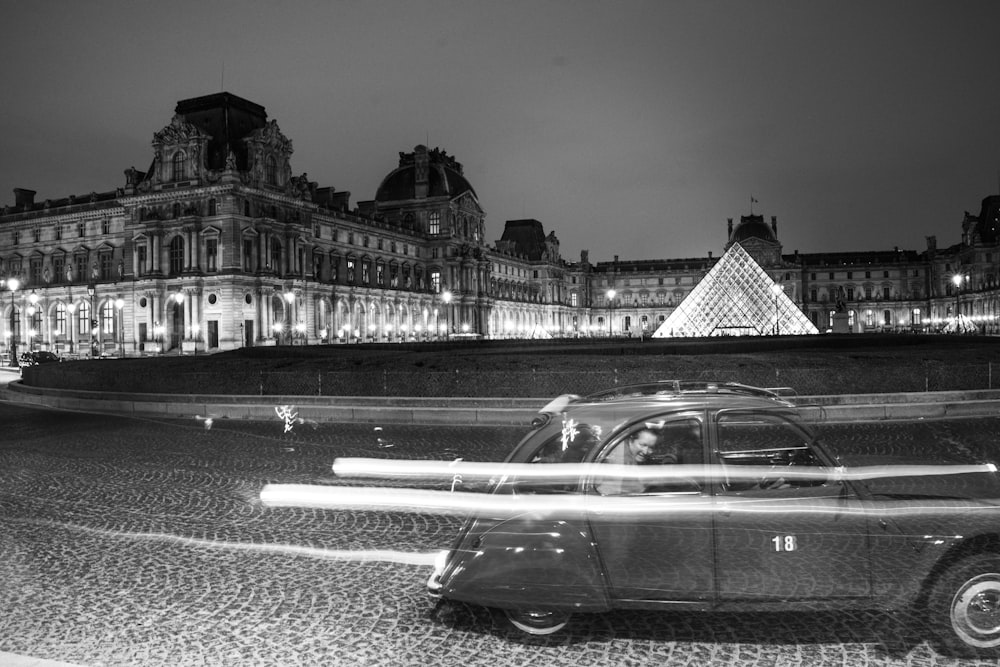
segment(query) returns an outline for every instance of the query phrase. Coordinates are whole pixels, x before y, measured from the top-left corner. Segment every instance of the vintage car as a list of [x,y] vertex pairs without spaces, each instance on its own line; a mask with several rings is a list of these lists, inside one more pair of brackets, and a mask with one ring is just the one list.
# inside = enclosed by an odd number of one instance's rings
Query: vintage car
[[[586,397],[565,396],[546,406],[489,487],[489,493],[512,501],[512,512],[484,511],[468,518],[450,550],[440,552],[428,584],[431,597],[499,608],[516,628],[535,635],[562,630],[574,612],[602,612],[614,609],[766,610],[913,609],[928,613],[943,642],[960,651],[995,655],[1000,642],[1000,480],[992,462],[925,464],[913,461],[846,467],[815,436],[809,422],[792,402],[772,391],[733,384],[666,382],[618,389]],[[529,474],[543,464],[552,474]]]

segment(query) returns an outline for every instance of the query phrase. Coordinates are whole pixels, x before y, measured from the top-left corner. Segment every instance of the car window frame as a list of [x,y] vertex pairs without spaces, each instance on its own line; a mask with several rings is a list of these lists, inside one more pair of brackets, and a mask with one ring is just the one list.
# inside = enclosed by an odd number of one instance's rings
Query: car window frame
[[[720,498],[753,498],[764,499],[842,496],[846,494],[858,498],[857,490],[836,475],[839,464],[821,444],[816,434],[792,414],[784,410],[775,410],[743,408],[718,409],[712,416],[711,441],[708,461],[720,472],[713,481],[713,495]],[[829,478],[821,484],[805,484],[782,487],[733,490],[729,488],[725,472],[727,464],[722,461],[721,441],[724,419],[739,416],[754,418],[766,417],[768,421],[779,422],[797,432],[804,440],[804,447],[818,459],[822,467],[829,471]],[[756,451],[765,452],[790,450],[786,446]],[[771,477],[766,475],[761,478]]]

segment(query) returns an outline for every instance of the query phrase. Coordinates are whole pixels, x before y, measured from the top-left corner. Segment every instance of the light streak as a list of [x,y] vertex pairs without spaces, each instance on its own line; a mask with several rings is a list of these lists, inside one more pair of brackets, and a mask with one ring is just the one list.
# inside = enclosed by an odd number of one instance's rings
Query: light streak
[[694,479],[700,481],[755,481],[763,477],[774,478],[779,476],[788,480],[835,482],[853,480],[859,481],[886,478],[995,473],[998,468],[993,464],[955,465],[889,465],[860,467],[848,469],[843,467],[831,468],[799,466],[723,465],[693,465],[679,464],[640,466],[589,463],[569,464],[540,464],[486,463],[478,462],[381,459],[352,457],[335,459],[332,469],[335,475],[342,478],[379,479],[435,479],[450,480],[459,474],[465,482],[495,480],[504,477],[515,478],[519,481],[550,482],[575,482],[581,479],[632,479],[650,482],[661,480]]
[[123,539],[131,541],[150,541],[175,544],[197,548],[218,549],[298,556],[319,559],[360,562],[383,562],[409,565],[432,566],[439,551],[427,552],[410,552],[377,549],[353,550],[328,549],[286,544],[230,542],[195,538],[165,533],[146,533],[110,530],[63,522],[29,519],[8,518],[3,520],[63,528],[99,536]]
[[715,497],[692,493],[669,495],[603,496],[595,494],[489,494],[418,489],[376,488],[295,484],[268,484],[261,490],[260,499],[263,505],[272,507],[291,506],[336,510],[391,511],[461,516],[471,515],[498,518],[532,515],[536,518],[552,517],[561,519],[614,515],[619,517],[640,518],[650,514],[663,519],[667,514],[702,514],[716,512],[739,514],[794,514],[904,516],[919,514],[962,514],[986,512],[1000,518],[1000,506],[981,501],[955,501],[950,504],[942,502],[895,500],[878,501],[844,500],[838,491],[831,490],[826,498],[793,498],[722,496]]

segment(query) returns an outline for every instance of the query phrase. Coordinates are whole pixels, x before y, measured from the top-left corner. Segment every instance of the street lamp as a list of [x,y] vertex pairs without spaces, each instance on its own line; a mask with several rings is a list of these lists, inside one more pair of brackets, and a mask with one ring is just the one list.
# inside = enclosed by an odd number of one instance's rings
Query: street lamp
[[[294,330],[292,309],[295,301],[295,293],[291,291],[285,291],[282,296],[287,306],[285,310],[286,312],[286,322],[289,336],[293,335]],[[286,338],[286,343],[290,342]]]
[[446,289],[441,294],[441,299],[444,304],[445,320],[444,330],[446,335],[450,327],[450,304],[452,300],[452,293]]
[[34,330],[35,315],[40,312],[37,305],[39,300],[38,296],[34,291],[29,295],[28,300],[31,304],[29,308],[29,321],[28,325],[31,332],[29,336],[29,351],[33,351],[32,338],[33,336],[42,334],[40,325],[38,330]]
[[[69,344],[69,352],[72,356],[74,352],[74,340],[76,331],[75,328],[77,326],[75,320],[76,304],[71,301],[66,307],[69,314],[68,332],[67,336]],[[71,295],[69,299],[73,299]]]
[[16,345],[14,300],[15,292],[20,286],[20,281],[16,278],[11,277],[7,281],[7,286],[11,293],[10,333],[10,341],[9,345],[11,358],[9,364],[12,368],[19,365],[17,358],[17,349]]
[[[640,333],[640,339],[642,338],[642,334],[641,321],[639,313],[639,303],[637,298],[633,301],[633,305],[635,312],[635,320],[633,326],[639,329]],[[629,336],[631,337],[631,327]]]
[[90,315],[91,319],[90,324],[90,348],[91,358],[94,358],[95,344],[94,339],[97,328],[97,315],[95,305],[95,298],[96,288],[94,283],[89,283],[87,290],[90,301]]
[[157,342],[158,351],[161,355],[163,352],[163,337],[165,329],[163,325],[161,325],[159,321],[154,321],[154,334],[156,338]]
[[123,316],[123,312],[124,300],[120,297],[115,300],[115,306],[118,313],[118,327],[119,349],[119,357],[124,358],[124,339]]
[[960,326],[961,326],[960,315],[960,290],[963,280],[963,276],[960,272],[953,275],[952,280],[955,287],[955,329],[956,333],[961,333]]
[[606,294],[609,302],[609,308],[608,306],[609,316],[609,338],[613,336],[612,329],[614,301],[617,292],[613,289],[609,289]]
[[779,312],[779,302],[778,298],[780,293],[782,293],[783,289],[781,285],[777,283],[772,283],[771,288],[774,295],[775,311],[775,320],[773,330],[774,335],[780,335]]
[[186,333],[185,328],[187,321],[183,309],[183,305],[185,298],[185,292],[178,288],[178,291],[171,294],[171,298],[176,302],[173,311],[173,316],[171,320],[172,338],[172,346],[174,338],[178,335],[177,327],[173,326],[177,321],[177,310],[180,310],[180,324],[181,348],[180,353],[183,354],[183,340]]

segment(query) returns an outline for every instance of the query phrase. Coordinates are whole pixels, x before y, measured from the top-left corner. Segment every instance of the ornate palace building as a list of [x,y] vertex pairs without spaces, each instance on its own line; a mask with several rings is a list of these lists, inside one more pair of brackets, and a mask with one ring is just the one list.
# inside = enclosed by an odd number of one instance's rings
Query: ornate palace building
[[[126,169],[123,186],[111,191],[36,201],[34,191],[16,188],[14,203],[0,208],[0,266],[5,350],[46,349],[65,355],[207,352],[257,345],[424,341],[447,337],[506,338],[647,335],[658,329],[721,259],[715,257],[591,262],[585,250],[578,261],[563,260],[556,236],[535,219],[507,221],[502,238],[489,245],[484,236],[485,212],[459,161],[445,152],[420,145],[399,155],[398,166],[385,176],[371,200],[351,205],[350,193],[322,186],[291,170],[292,144],[261,106],[225,92],[178,102],[172,122],[152,136],[152,160],[146,171]],[[849,253],[783,254],[775,218],[750,215],[729,223],[723,253],[738,244],[820,332],[841,326],[853,332],[940,329],[960,310],[984,333],[997,329],[1000,196],[986,197],[979,216],[965,214],[961,243],[940,250],[931,236],[925,251],[864,251]],[[741,333],[770,334],[779,331],[751,325]]]

